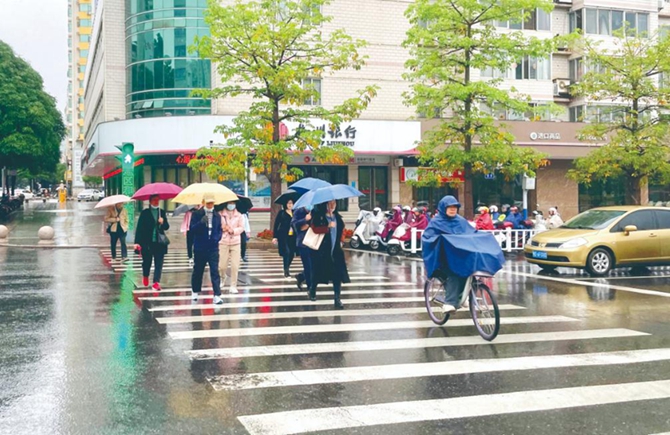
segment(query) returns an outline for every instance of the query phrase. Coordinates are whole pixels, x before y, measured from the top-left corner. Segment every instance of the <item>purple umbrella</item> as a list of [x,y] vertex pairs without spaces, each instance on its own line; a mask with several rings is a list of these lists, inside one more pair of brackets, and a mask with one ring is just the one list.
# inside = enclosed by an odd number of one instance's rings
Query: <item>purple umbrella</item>
[[175,184],[162,182],[157,182],[146,185],[139,189],[131,198],[135,200],[149,200],[150,196],[158,195],[161,200],[175,198],[183,189]]

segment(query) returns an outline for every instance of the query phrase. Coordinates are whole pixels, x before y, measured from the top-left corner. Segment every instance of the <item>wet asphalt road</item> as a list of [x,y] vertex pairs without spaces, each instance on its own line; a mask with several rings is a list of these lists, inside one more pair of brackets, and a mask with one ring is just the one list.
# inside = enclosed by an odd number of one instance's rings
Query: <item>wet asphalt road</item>
[[[353,283],[343,289],[344,312],[332,312],[330,288],[320,289],[318,304],[313,304],[288,281],[283,280],[276,252],[252,250],[240,276],[240,296],[226,295],[223,307],[215,307],[206,296],[193,304],[188,290],[190,275],[176,221],[172,223],[172,243],[160,294],[139,288],[141,275],[137,258],[124,265],[110,263],[107,248],[33,249],[0,247],[0,434],[130,434],[299,433],[416,434],[441,433],[496,434],[655,434],[670,431],[670,269],[658,268],[636,275],[620,270],[607,279],[595,280],[573,270],[562,269],[559,275],[543,276],[514,255],[493,283],[504,321],[499,338],[490,345],[478,337],[467,312],[458,312],[444,328],[432,326],[422,306],[422,264],[414,259],[394,259],[366,252],[347,252]],[[88,204],[70,204],[63,210],[55,204],[36,203],[11,223],[11,243],[34,244],[37,227],[49,223],[57,230],[57,244],[104,244],[99,214]]]

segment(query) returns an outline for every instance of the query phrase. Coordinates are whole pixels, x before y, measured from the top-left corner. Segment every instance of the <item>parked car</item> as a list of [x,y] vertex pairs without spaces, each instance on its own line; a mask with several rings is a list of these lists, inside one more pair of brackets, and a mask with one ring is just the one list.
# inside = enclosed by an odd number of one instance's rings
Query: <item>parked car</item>
[[551,270],[561,266],[585,269],[593,276],[605,276],[615,267],[648,266],[670,264],[670,209],[655,207],[633,206],[615,206],[591,209],[578,215],[559,228],[536,234],[523,249],[528,262],[539,265],[542,269]]
[[20,197],[18,196],[23,195],[25,200],[29,200],[34,198],[34,194],[29,190],[25,189],[20,189],[18,188],[14,190],[15,197]]
[[78,202],[85,201],[99,201],[104,195],[103,193],[97,190],[93,189],[85,189],[78,194],[77,198]]

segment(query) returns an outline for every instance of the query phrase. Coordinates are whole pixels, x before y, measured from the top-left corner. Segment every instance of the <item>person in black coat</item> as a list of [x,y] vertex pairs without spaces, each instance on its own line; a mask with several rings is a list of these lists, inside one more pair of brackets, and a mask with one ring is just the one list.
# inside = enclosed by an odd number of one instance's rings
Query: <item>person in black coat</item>
[[201,291],[205,266],[209,263],[210,275],[214,294],[213,303],[219,305],[224,302],[221,298],[219,264],[219,243],[223,235],[222,222],[222,218],[219,212],[215,211],[214,206],[214,198],[205,198],[205,207],[193,212],[189,226],[189,232],[193,234],[194,248],[194,264],[191,281],[192,289],[192,299],[196,302]]
[[310,211],[306,207],[302,207],[294,211],[293,217],[291,224],[296,235],[296,246],[302,262],[303,267],[303,271],[296,276],[298,289],[302,290],[303,283],[306,283],[308,289],[311,288],[311,249],[303,245],[303,241],[309,227],[310,222],[312,218]]
[[167,245],[158,243],[158,233],[162,234],[169,229],[169,225],[165,211],[159,207],[160,199],[158,195],[150,196],[150,207],[143,210],[140,215],[137,225],[135,236],[135,249],[140,250],[142,257],[143,285],[148,288],[149,282],[149,276],[152,260],[154,261],[154,279],[153,290],[161,291],[160,282],[165,253],[167,253]]
[[343,219],[336,210],[336,201],[331,201],[326,204],[318,204],[312,212],[312,227],[327,227],[328,229],[318,250],[311,250],[311,261],[312,269],[309,296],[311,301],[316,301],[316,292],[318,284],[327,284],[332,281],[334,296],[334,309],[344,309],[340,299],[341,285],[350,282],[341,242],[344,226]]
[[284,278],[290,278],[289,270],[296,251],[296,237],[291,222],[293,215],[293,201],[289,200],[283,207],[276,218],[273,230],[273,243],[277,244],[279,253],[283,260]]

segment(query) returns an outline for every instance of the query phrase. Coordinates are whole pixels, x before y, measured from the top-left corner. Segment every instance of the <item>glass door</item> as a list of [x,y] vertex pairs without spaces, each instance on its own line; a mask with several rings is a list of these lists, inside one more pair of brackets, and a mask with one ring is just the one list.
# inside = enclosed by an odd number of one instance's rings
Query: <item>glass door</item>
[[388,167],[360,166],[358,179],[359,189],[365,196],[359,198],[359,208],[362,210],[371,210],[378,206],[386,211],[388,204]]

